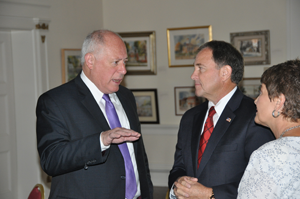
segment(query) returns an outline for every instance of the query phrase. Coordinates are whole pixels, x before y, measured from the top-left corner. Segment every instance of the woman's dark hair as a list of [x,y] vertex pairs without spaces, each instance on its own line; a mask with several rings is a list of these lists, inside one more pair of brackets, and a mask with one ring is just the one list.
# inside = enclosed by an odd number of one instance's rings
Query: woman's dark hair
[[281,113],[285,118],[290,118],[295,123],[300,117],[300,60],[296,59],[297,60],[291,60],[271,67],[266,70],[263,74],[261,78],[261,84],[265,84],[270,100],[272,100],[276,97],[279,97],[282,93],[286,99],[284,105],[284,107]]

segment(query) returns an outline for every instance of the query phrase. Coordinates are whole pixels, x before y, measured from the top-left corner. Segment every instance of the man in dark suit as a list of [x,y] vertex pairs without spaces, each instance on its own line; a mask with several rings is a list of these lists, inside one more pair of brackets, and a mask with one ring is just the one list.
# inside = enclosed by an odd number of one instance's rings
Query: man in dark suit
[[[131,92],[120,84],[126,72],[125,64],[127,60],[127,52],[123,41],[120,36],[109,30],[98,30],[88,35],[83,43],[82,52],[82,72],[73,80],[49,91],[40,96],[36,107],[37,121],[37,146],[41,161],[41,167],[48,175],[53,176],[51,187],[50,198],[75,198],[86,199],[101,198],[105,199],[112,198],[116,199],[133,198],[153,199],[153,187],[150,176],[147,157],[145,151],[134,97]],[[109,103],[113,104],[112,108],[117,115],[120,126],[115,128],[106,109]],[[125,156],[119,146],[125,146],[128,156]],[[126,183],[131,176],[134,183]],[[125,169],[125,165],[131,168],[130,172]],[[126,196],[130,191],[134,193],[130,196]]]
[[237,87],[238,83],[242,80],[244,69],[243,58],[239,52],[230,44],[222,41],[210,41],[201,46],[195,60],[194,67],[194,71],[191,77],[195,83],[196,96],[206,97],[208,101],[187,111],[183,116],[181,120],[176,148],[174,164],[169,176],[170,198],[193,198],[206,199],[210,198],[225,199],[232,199],[237,197],[237,188],[248,162],[250,156],[252,152],[265,143],[274,139],[270,130],[254,123],[254,119],[256,112],[256,107],[252,99],[244,95]]

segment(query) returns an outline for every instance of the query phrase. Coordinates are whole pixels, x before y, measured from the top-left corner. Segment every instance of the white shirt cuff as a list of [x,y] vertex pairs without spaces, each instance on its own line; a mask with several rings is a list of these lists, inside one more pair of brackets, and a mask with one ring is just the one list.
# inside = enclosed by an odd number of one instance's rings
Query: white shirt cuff
[[174,193],[174,183],[170,190],[169,194],[169,198],[172,199],[177,199],[177,198]]
[[110,149],[110,145],[106,146],[103,144],[101,137],[102,133],[101,132],[99,139],[100,140],[100,144],[101,152],[102,152],[108,149],[109,147]]

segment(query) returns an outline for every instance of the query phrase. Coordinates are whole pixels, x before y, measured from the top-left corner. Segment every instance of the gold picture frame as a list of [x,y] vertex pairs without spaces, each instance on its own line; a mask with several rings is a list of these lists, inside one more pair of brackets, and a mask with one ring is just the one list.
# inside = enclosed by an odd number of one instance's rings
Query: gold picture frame
[[212,25],[206,26],[191,27],[175,28],[168,28],[167,31],[168,53],[168,59],[169,67],[181,67],[192,66],[198,49],[201,45],[207,42],[212,40]]
[[179,116],[183,115],[186,111],[206,101],[207,100],[203,97],[197,97],[195,93],[195,87],[193,86],[187,86],[185,87],[174,87],[174,91],[175,107],[175,115]]
[[244,61],[245,65],[263,65],[270,64],[270,31],[268,30],[260,30],[262,31],[258,31],[240,32],[230,33],[230,39],[231,43],[236,49],[240,51],[244,58]]
[[61,56],[62,74],[62,83],[65,83],[71,80],[76,77],[81,70],[82,69],[81,62],[81,49],[61,49]]
[[122,38],[125,43],[127,50],[128,58],[128,62],[126,63],[127,75],[156,75],[157,70],[156,61],[156,40],[155,31],[147,31],[145,32],[124,32],[118,33]]
[[145,124],[159,124],[159,110],[158,106],[157,89],[130,89],[132,92],[135,98],[136,102],[138,115],[139,117],[140,123]]
[[243,78],[241,82],[240,82],[238,86],[239,88],[246,96],[250,97],[255,100],[258,96],[260,92],[260,88],[261,84],[260,79],[262,78],[258,77],[250,77],[246,78]]

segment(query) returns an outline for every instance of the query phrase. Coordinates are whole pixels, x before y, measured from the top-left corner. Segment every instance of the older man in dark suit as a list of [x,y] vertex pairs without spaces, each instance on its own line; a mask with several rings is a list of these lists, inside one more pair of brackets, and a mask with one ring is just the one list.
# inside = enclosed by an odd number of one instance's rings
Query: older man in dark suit
[[210,198],[223,199],[233,199],[237,197],[237,188],[249,160],[251,153],[266,142],[274,139],[270,130],[254,123],[254,119],[256,112],[256,107],[252,99],[244,95],[237,87],[238,83],[242,80],[244,68],[242,55],[231,45],[222,41],[211,41],[201,46],[195,60],[194,67],[194,71],[191,77],[195,83],[196,96],[207,97],[208,101],[187,111],[183,116],[181,120],[175,154],[175,161],[169,176],[170,198],[191,198],[206,199]]
[[51,187],[50,198],[79,198],[83,199],[134,198],[153,199],[153,187],[150,176],[147,157],[145,151],[134,97],[131,92],[120,84],[126,72],[125,64],[127,60],[127,52],[123,40],[116,33],[106,30],[98,30],[88,35],[83,43],[82,52],[82,72],[73,80],[49,91],[40,96],[37,105],[37,145],[43,170],[49,175],[53,176]]

